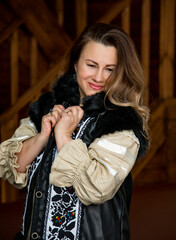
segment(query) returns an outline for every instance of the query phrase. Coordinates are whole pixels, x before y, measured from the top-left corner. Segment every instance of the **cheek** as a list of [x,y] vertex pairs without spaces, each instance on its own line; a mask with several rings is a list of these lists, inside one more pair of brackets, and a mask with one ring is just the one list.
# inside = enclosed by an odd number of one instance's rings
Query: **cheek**
[[77,73],[77,77],[80,81],[85,80],[91,76],[92,74],[92,72],[85,66],[83,67],[79,69],[78,69]]
[[111,75],[112,73],[113,72],[105,71],[104,76],[105,82],[107,82],[107,81]]

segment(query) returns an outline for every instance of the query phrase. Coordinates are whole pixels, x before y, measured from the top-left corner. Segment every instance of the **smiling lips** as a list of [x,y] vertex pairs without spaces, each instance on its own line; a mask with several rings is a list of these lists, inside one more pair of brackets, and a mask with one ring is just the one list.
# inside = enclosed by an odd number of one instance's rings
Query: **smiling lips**
[[95,90],[102,90],[103,88],[103,86],[99,85],[95,85],[95,84],[88,82],[90,83],[88,83],[91,88]]

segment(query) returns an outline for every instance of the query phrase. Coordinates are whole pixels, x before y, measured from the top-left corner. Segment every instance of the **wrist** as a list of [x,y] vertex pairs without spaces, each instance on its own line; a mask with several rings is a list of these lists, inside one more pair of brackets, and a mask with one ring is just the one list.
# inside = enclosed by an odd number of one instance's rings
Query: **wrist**
[[44,136],[40,133],[39,132],[36,136],[36,141],[39,142],[40,142],[40,144],[44,147],[45,147],[47,143],[49,138],[45,136]]
[[60,136],[58,140],[56,138],[56,143],[58,153],[59,152],[65,144],[73,140],[72,139],[71,137],[67,135],[62,135],[64,136]]

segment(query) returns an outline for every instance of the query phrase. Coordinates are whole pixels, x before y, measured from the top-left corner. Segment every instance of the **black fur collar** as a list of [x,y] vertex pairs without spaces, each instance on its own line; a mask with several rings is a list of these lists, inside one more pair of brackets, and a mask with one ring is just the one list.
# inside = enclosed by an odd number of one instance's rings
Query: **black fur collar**
[[63,103],[65,108],[69,106],[78,105],[79,105],[80,97],[78,86],[76,79],[76,77],[72,74],[67,73],[63,75],[58,79],[57,79],[53,86],[53,103],[54,105]]
[[[53,91],[45,93],[40,96],[39,100],[31,104],[29,110],[29,114],[32,120],[35,124],[39,132],[41,129],[41,121],[42,117],[46,114],[57,104],[62,104],[66,108],[69,106],[79,105],[80,100],[80,96],[77,82],[73,74],[67,73],[63,75],[58,79],[57,79],[53,86]],[[133,112],[135,116],[137,114],[132,108],[120,107],[113,105],[106,97],[106,101],[104,105],[105,92],[101,92],[94,95],[85,97],[83,100],[84,117],[97,115],[102,112],[108,111],[107,108],[117,110],[108,112],[114,112],[109,115],[119,115],[118,112],[129,112]],[[123,114],[120,114],[121,118],[123,119]]]
[[[80,101],[80,95],[78,86],[77,81],[74,75],[72,74],[67,73],[62,75],[59,79],[57,79],[52,88],[52,92],[49,92],[42,94],[38,100],[30,105],[29,111],[29,115],[36,126],[38,131],[42,130],[41,129],[41,120],[43,116],[44,115],[48,113],[56,104],[62,104],[66,108],[69,106],[79,105]],[[105,111],[104,100],[105,93],[101,92],[96,94],[92,96],[88,96],[83,99],[83,108],[85,113],[84,116],[85,117],[88,115],[93,116],[91,115],[96,115],[101,112]],[[107,101],[107,105],[108,103],[110,101]]]
[[[114,131],[133,130],[135,134],[138,138],[142,144],[140,150],[144,153],[147,148],[148,142],[144,136],[145,134],[142,128],[142,122],[140,117],[134,109],[130,107],[122,107],[113,105],[107,98],[104,106],[104,101],[105,93],[101,92],[94,95],[85,97],[83,100],[84,118],[87,118],[87,116],[98,116],[99,119],[101,119],[96,126],[96,130],[93,137],[99,137],[103,134],[113,133]],[[62,104],[65,108],[69,106],[79,105],[80,97],[78,86],[77,82],[73,75],[68,74],[64,74],[57,80],[53,86],[53,91],[43,94],[39,99],[39,100],[31,104],[29,111],[29,114],[37,129],[39,132],[41,129],[41,122],[43,115],[47,114],[51,110],[55,104]],[[107,105],[108,109],[105,107]],[[112,109],[114,110],[107,110]]]
[[[53,101],[54,105],[62,103],[63,104],[65,108],[69,106],[79,105],[80,101],[80,95],[77,82],[75,75],[67,73],[63,75],[57,80],[53,86]],[[94,95],[85,97],[83,100],[83,108],[85,112],[90,114],[91,111],[91,113],[97,111],[99,112],[105,109],[104,102],[105,93],[101,92]],[[106,99],[106,105],[110,106],[110,102]]]

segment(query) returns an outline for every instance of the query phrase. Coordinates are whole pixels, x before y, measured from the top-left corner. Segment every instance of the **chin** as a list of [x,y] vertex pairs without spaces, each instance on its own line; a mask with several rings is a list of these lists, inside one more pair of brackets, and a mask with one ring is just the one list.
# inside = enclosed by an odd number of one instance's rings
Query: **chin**
[[100,92],[102,91],[92,91],[90,92],[89,92],[85,95],[88,96],[94,95]]

